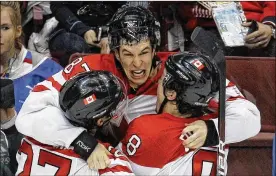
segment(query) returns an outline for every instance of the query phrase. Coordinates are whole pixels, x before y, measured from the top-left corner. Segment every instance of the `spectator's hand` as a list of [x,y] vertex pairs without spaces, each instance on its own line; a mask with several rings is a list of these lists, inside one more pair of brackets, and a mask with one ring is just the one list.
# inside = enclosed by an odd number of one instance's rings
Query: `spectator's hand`
[[101,54],[109,54],[110,52],[109,43],[108,42],[108,38],[106,37],[104,38],[102,38],[100,42],[101,52]]
[[15,116],[16,112],[14,108],[10,108],[4,109],[0,108],[0,112],[1,122],[5,122],[9,120]]
[[97,39],[96,32],[94,30],[90,30],[88,31],[84,34],[84,38],[87,44],[89,44],[95,46],[100,47],[100,45],[95,43],[97,42]]
[[[245,37],[245,46],[246,46],[251,49],[260,48],[265,48],[269,43],[271,38],[272,32],[272,30],[270,26],[259,22],[257,22],[258,28],[258,30],[253,32],[249,34]],[[246,27],[250,27],[251,23],[252,22],[249,22],[241,24]]]
[[198,148],[202,147],[204,145],[207,135],[207,127],[206,123],[202,120],[198,120],[194,122],[189,124],[185,124],[188,126],[184,128],[182,132],[183,136],[185,134],[193,134],[186,139],[184,139],[182,144],[183,144],[185,148],[195,149]]
[[102,144],[98,143],[96,147],[92,153],[87,160],[87,162],[90,168],[93,169],[104,169],[109,166],[110,162],[108,155],[112,155],[111,154]]

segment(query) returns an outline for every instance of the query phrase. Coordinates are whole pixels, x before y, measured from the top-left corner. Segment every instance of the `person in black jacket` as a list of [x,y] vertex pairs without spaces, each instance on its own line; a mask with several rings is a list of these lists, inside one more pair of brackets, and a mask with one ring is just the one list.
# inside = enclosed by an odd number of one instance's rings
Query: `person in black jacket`
[[[89,52],[94,53],[109,53],[109,49],[108,44],[107,37],[104,36],[100,37],[99,32],[99,27],[105,26],[119,7],[120,7],[127,2],[110,2],[106,1],[102,2],[101,1],[85,2],[77,2],[53,1],[49,4],[54,17],[59,21],[58,30],[51,35],[49,43],[49,48],[53,57],[55,57],[61,60],[61,65],[67,65],[68,60],[71,54],[78,52],[81,53],[85,53]],[[62,42],[63,38],[65,41],[76,40],[79,42],[72,44],[69,42]]]

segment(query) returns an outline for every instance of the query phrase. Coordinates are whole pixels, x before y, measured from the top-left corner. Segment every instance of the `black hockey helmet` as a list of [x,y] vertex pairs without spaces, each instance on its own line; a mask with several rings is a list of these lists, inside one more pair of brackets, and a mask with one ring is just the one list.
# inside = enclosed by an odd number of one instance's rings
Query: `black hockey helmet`
[[107,71],[91,71],[78,74],[67,81],[62,87],[60,93],[59,99],[59,103],[61,108],[65,113],[66,117],[75,124],[89,129],[93,128],[97,119],[101,118],[106,116],[110,118],[113,123],[118,126],[122,119],[127,107],[127,98],[126,89],[124,85],[121,80],[109,72]]
[[214,65],[211,62],[207,56],[201,54],[190,52],[184,52],[169,56],[168,60],[166,61],[165,66],[167,73],[164,78],[163,82],[164,90],[173,82],[177,82],[182,86],[183,90],[181,94],[182,95],[178,95],[182,102],[185,102],[185,105],[188,105],[190,109],[197,107],[207,107],[210,99],[214,97],[215,93],[219,90],[219,78],[218,71]]
[[135,44],[145,39],[150,39],[151,44],[155,47],[160,45],[161,40],[160,35],[160,23],[158,22],[150,11],[140,6],[135,7],[131,6],[124,5],[114,14],[112,18],[108,24],[109,29],[108,36],[111,50],[118,47],[123,44]]

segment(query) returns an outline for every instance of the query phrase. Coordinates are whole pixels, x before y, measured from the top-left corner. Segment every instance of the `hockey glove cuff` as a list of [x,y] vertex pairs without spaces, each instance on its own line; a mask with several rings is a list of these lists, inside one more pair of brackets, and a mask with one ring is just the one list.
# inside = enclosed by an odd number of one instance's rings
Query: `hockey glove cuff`
[[98,141],[94,138],[95,137],[91,135],[86,131],[84,131],[74,140],[72,144],[74,147],[74,151],[81,156],[81,158],[85,160],[85,162],[94,150],[98,143]]
[[204,144],[203,147],[215,146],[218,145],[219,141],[219,137],[214,123],[212,120],[205,120],[205,122],[207,126],[207,136]]

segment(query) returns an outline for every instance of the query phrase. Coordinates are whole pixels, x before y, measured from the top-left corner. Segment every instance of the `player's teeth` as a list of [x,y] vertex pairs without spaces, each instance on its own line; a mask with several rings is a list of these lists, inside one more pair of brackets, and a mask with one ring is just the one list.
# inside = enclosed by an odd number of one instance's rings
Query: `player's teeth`
[[143,70],[139,70],[141,71],[134,71],[134,73],[139,74],[143,72]]

